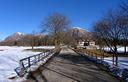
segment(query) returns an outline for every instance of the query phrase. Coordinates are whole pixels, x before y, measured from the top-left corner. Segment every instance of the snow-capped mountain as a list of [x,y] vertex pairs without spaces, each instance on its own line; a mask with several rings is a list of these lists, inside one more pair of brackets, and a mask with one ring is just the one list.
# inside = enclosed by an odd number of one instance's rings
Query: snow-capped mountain
[[11,35],[4,39],[6,40],[3,41],[13,41],[18,40],[24,36],[24,34],[19,32],[17,32]]
[[78,32],[80,35],[84,35],[90,33],[88,31],[80,27],[73,27],[72,31]]
[[13,34],[21,35],[25,35],[24,34],[20,32],[17,32]]
[[81,27],[72,27],[75,29],[86,30]]
[[72,32],[74,36],[76,36],[80,38],[84,38],[89,40],[93,40],[93,33],[92,33],[85,29],[80,27],[74,27],[69,31]]

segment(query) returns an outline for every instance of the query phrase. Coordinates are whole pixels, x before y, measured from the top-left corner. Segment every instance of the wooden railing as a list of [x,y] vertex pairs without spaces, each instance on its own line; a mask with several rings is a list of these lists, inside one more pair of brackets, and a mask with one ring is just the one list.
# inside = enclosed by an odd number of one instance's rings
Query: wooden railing
[[[103,51],[99,52],[99,53],[92,50],[78,50],[78,52],[87,53],[85,54],[89,57],[94,58],[97,60],[105,61],[104,60],[104,58],[107,57],[111,57],[113,54],[104,53]],[[123,66],[122,69],[123,67],[126,68],[128,67],[128,64],[120,62],[118,62],[119,66],[123,65],[121,66]],[[113,63],[112,58],[111,60],[109,59],[107,60],[106,58],[105,60]],[[115,67],[119,67],[114,65],[113,65]]]
[[89,50],[85,49],[87,50],[78,50],[79,52],[86,53],[86,55],[87,55],[94,58],[98,59],[98,58],[102,60],[105,58],[103,57],[109,57],[111,55],[106,53],[105,52],[97,50]]
[[49,52],[45,52],[35,55],[31,56],[21,59],[19,63],[21,65],[15,69],[15,73],[16,72],[18,76],[22,76],[26,73],[28,72],[28,68],[29,68],[33,65],[34,65],[39,62],[41,61],[45,61],[43,60],[45,59],[51,54],[52,54],[53,51],[51,50],[47,51]]

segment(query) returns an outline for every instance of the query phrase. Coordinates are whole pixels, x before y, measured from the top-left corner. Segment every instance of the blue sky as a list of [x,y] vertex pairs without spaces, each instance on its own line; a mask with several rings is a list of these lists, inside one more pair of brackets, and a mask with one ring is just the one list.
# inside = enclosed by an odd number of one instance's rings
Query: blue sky
[[112,8],[113,9],[114,9],[119,5],[120,1],[121,0],[0,0],[0,40],[4,39],[6,37],[11,34],[15,32],[21,32],[26,34],[28,33],[32,33],[33,30],[38,31],[42,20],[49,14],[54,12],[58,12],[63,14],[67,16],[68,17],[70,21],[72,26],[76,26],[81,27],[88,30],[91,30],[91,25],[98,19],[108,10]]

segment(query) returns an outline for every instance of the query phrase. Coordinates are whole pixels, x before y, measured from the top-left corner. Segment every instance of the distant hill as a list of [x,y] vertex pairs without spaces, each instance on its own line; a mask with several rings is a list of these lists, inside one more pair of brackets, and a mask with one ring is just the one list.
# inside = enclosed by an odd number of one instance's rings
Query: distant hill
[[81,34],[85,34],[89,33],[87,30],[80,27],[73,27],[72,31],[73,30],[77,31]]
[[71,32],[79,37],[80,40],[90,40],[88,41],[93,40],[94,40],[93,33],[86,30],[86,29],[79,27],[72,27],[74,28],[70,29],[70,33]]
[[15,33],[14,33],[6,38],[5,39],[4,41],[6,42],[11,41],[15,41],[20,39],[25,35],[23,33],[17,32]]
[[[36,45],[41,44],[41,42],[42,36],[43,37],[45,36],[41,34],[33,34],[35,35],[31,34],[24,34],[20,32],[15,32],[17,33],[12,33],[14,34],[7,36],[9,37],[4,38],[6,39],[2,41],[1,40],[0,45],[5,46],[15,46],[16,45],[21,46],[25,45],[23,46],[30,46],[33,39],[36,40],[36,41],[37,43]],[[37,41],[40,41],[40,42],[38,42]]]
[[[24,34],[20,32],[15,32],[17,33],[14,33],[5,38],[6,39],[2,41],[1,40],[0,45],[7,46],[17,46],[15,45],[22,46],[30,46],[33,40],[35,44],[36,45],[38,46],[43,45],[49,45],[47,44],[52,45],[54,44],[53,40],[54,42],[53,36],[49,34],[50,35],[36,34]],[[69,29],[66,31],[64,32],[68,35],[64,35],[65,39],[62,39],[64,43],[65,42],[70,42],[69,38],[70,39],[79,41],[92,40],[92,33],[88,31],[85,29],[78,27],[74,27],[70,29]]]

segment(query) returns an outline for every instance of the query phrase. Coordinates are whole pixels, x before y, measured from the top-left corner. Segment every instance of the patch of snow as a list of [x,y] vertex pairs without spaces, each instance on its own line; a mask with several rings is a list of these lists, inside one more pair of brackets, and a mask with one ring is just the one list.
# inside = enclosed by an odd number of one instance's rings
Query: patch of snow
[[[124,52],[124,50],[125,52],[124,47],[119,47],[118,50],[118,52]],[[126,47],[126,51],[128,51],[128,47]]]
[[[118,45],[117,50],[120,54],[120,52],[124,52],[125,51],[124,48],[125,47],[119,46]],[[109,47],[105,47],[104,50],[109,51],[110,51],[110,48]],[[126,51],[128,52],[128,47],[126,47]]]
[[74,27],[72,28],[82,29],[83,29],[83,28],[76,26],[78,27]]
[[[10,77],[17,75],[16,74],[14,70],[16,67],[19,67],[19,60],[24,58],[30,56],[41,53],[39,52],[25,51],[25,49],[31,49],[31,47],[19,47],[15,46],[11,47],[7,46],[0,46],[0,50],[1,49],[4,51],[0,51],[0,82],[15,82],[10,80],[10,79],[7,78]],[[45,47],[35,47],[37,48],[52,49],[55,47],[51,46],[53,47],[47,46],[43,46]]]
[[124,82],[128,82],[128,57],[118,57],[118,66],[113,65],[112,58],[113,57],[108,57],[103,59],[105,60],[100,60],[100,58],[97,59],[94,57],[89,56],[90,55],[84,54],[88,56],[85,56],[87,57],[92,61],[96,62],[96,63],[104,65],[105,67],[109,69],[113,76],[117,77],[118,78],[119,77],[124,79],[126,81]]
[[[118,57],[118,59],[119,67],[124,68],[128,68],[128,57]],[[104,61],[109,62],[107,63],[112,64],[112,57],[106,57],[108,58],[104,58]]]
[[20,32],[16,32],[16,34],[20,35],[24,35],[24,34]]
[[37,46],[39,47],[35,47],[33,48],[44,49],[54,49],[56,47],[54,46]]
[[90,31],[86,29],[85,29],[82,27],[75,26],[74,28],[73,26],[73,28],[81,30],[85,30],[84,31],[86,30],[88,32]]

